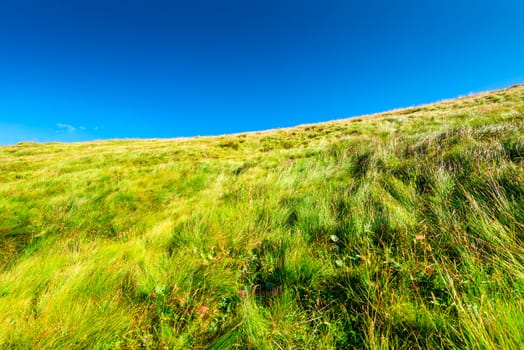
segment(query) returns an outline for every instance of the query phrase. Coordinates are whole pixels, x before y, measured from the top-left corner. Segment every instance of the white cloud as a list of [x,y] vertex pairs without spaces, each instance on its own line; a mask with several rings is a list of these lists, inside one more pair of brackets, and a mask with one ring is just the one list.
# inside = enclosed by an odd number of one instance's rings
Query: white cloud
[[64,130],[70,133],[74,133],[75,132],[77,128],[69,124],[61,123],[57,123],[56,125],[58,129]]

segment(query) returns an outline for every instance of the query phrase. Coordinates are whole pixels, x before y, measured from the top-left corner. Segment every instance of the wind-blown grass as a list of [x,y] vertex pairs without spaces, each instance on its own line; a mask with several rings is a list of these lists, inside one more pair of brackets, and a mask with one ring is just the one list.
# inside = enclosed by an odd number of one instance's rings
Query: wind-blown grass
[[356,119],[258,133],[188,139],[107,141],[70,144],[44,144],[24,143],[0,149],[0,348],[246,348],[255,349],[376,348],[435,348],[524,349],[524,87],[518,86],[492,93]]

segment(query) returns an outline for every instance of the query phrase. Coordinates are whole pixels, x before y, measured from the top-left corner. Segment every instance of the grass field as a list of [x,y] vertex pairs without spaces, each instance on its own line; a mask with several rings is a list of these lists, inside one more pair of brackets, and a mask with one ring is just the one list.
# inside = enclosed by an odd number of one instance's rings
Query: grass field
[[265,132],[216,137],[164,140],[122,140],[67,144],[24,143],[0,148],[0,349],[155,349],[159,348],[262,349],[524,349],[524,85],[504,90],[371,116]]

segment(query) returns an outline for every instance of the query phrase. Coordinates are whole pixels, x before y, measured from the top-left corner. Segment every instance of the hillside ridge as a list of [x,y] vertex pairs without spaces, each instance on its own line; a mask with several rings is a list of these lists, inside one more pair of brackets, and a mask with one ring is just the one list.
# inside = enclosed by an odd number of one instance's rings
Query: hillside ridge
[[[494,95],[515,89],[524,89],[524,83],[522,84],[515,84],[505,88],[471,93],[470,94],[423,104],[396,108],[389,110],[375,113],[339,118],[331,120],[311,123],[306,123],[288,127],[279,127],[271,129],[239,132],[224,134],[201,136],[202,135],[188,136],[183,136],[171,138],[132,138],[95,140],[74,142],[67,143],[84,143],[110,141],[156,140],[185,140],[195,138],[199,139],[206,138],[217,138],[231,136],[238,136],[248,134],[264,134],[297,128],[309,127],[312,126],[343,122],[350,120],[365,118],[378,118],[398,114],[403,114],[418,108],[422,108],[450,103],[455,103],[462,100],[473,100],[484,97],[488,95]],[[22,141],[17,144],[24,144],[55,143],[57,142],[44,142]],[[0,145],[2,147],[17,146],[16,145]]]

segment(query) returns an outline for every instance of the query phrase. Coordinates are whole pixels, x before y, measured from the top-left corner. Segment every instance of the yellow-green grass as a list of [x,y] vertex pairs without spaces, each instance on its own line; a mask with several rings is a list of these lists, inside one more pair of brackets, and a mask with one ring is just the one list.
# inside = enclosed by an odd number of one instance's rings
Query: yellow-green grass
[[22,143],[0,149],[0,348],[41,349],[215,348],[284,349],[348,348],[513,349],[524,348],[524,86],[517,86],[500,91],[365,117],[271,131],[224,136],[166,140],[121,140],[66,144]]

